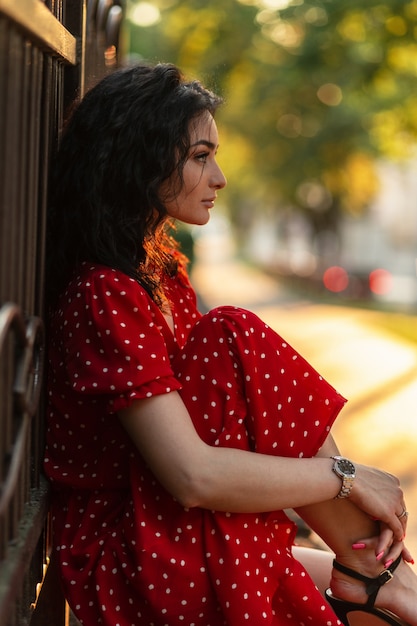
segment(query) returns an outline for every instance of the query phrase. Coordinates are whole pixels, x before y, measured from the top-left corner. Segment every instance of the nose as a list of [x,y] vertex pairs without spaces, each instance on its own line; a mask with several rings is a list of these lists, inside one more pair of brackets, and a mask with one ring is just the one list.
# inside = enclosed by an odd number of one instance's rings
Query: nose
[[213,170],[212,179],[212,185],[215,189],[219,190],[224,188],[226,186],[227,182],[226,178],[223,173],[222,169],[220,167],[217,163],[215,163],[214,172]]

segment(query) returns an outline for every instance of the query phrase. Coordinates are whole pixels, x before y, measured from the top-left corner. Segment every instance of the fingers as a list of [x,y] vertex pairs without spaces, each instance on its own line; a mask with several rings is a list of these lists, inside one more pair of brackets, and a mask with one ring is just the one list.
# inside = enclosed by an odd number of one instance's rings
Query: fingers
[[379,535],[362,540],[361,540],[355,544],[355,549],[362,547],[374,550],[376,560],[381,562],[386,567],[390,559],[394,560],[396,558],[403,552],[403,543],[395,540],[391,528],[380,521],[380,531]]
[[384,524],[380,524],[380,533],[377,539],[375,550],[376,559],[379,561],[384,560],[382,561],[386,562],[386,557],[388,557],[390,550],[393,545],[401,545],[397,556],[401,553],[402,549],[402,544],[394,541],[393,531],[387,526]]
[[352,545],[352,549],[357,550],[372,550],[375,556],[375,560],[381,563],[382,566],[386,568],[390,566],[397,557],[404,553],[407,558],[411,558],[411,554],[405,548],[402,542],[398,542],[394,541],[392,531],[386,526],[384,524],[380,535],[359,540]]
[[400,542],[404,539],[404,528],[401,522],[401,520],[400,522],[396,516],[395,520],[391,518],[391,520],[387,521],[387,525],[393,533],[395,541]]
[[403,508],[400,514],[397,514],[397,516],[400,521],[402,525],[404,530],[404,535],[407,526],[408,518],[409,514],[407,510],[406,511],[406,506],[404,502],[403,504]]
[[[373,467],[359,465],[357,468],[357,475],[355,481],[355,485],[351,493],[351,498],[358,507],[374,519],[377,519],[384,523],[391,529],[395,541],[399,542],[403,541],[405,535],[407,524],[407,513],[404,501],[404,495],[397,477]],[[381,546],[383,541],[381,538]]]
[[381,526],[385,526],[389,529],[393,536],[393,539],[398,542],[402,542],[405,538],[407,522],[407,518],[408,517],[404,516],[400,519],[398,515],[394,514],[393,516],[391,513],[391,516],[382,518],[382,515],[380,522]]
[[[403,501],[402,509],[400,513],[396,513],[396,517],[401,527],[401,532],[397,522],[395,519],[394,526],[391,527],[394,533],[395,539],[398,541],[403,541],[406,535],[406,531],[407,527],[409,513],[406,509],[405,503]],[[398,527],[398,533],[395,528]]]
[[[401,542],[405,537],[408,518],[408,512],[407,512],[404,500],[404,495],[400,486],[399,479],[391,474],[385,473],[395,487],[395,496],[400,500],[392,512],[395,513],[395,516],[391,515],[391,518],[384,520],[392,530],[394,534],[395,540]],[[401,508],[397,513],[399,505]]]
[[414,560],[410,552],[403,541],[396,541],[391,528],[382,522],[380,522],[380,534],[376,536],[360,539],[352,545],[352,550],[360,550],[364,549],[373,550],[376,560],[380,562],[386,568],[401,555],[404,561],[414,565]]
[[395,539],[400,542],[404,540],[406,533],[407,522],[406,521],[404,522],[397,517],[399,516],[396,516],[399,523],[395,523],[395,528],[393,525],[392,527],[392,531],[393,529]]
[[[402,555],[403,560],[410,564],[414,564],[414,560],[410,552],[403,542],[394,542],[390,547],[385,550],[381,550],[376,556],[377,560],[381,562],[384,567],[387,568],[398,558],[398,556]],[[378,549],[376,547],[376,552]]]
[[404,546],[402,554],[403,556],[403,558],[407,563],[414,564],[414,560],[412,555],[406,546]]

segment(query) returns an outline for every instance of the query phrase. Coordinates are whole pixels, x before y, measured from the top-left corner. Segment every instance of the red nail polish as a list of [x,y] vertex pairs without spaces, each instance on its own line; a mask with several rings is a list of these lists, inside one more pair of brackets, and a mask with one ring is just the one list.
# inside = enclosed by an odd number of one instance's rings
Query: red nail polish
[[384,562],[384,566],[387,570],[393,562],[393,559],[389,559],[385,564]]
[[366,548],[366,544],[364,543],[356,543],[352,544],[352,549],[354,550],[358,550]]
[[376,556],[376,560],[378,561],[383,557],[384,553],[384,551],[382,551]]

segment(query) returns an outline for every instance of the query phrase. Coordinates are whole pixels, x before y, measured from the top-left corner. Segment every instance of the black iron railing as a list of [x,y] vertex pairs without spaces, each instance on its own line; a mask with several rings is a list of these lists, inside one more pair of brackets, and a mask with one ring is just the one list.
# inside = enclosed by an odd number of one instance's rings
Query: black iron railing
[[49,163],[57,144],[67,105],[95,81],[117,65],[117,54],[122,8],[118,0],[0,0],[0,622],[1,626],[22,626],[26,625],[61,626],[66,623],[66,609],[57,578],[49,561],[50,549],[48,517],[48,487],[42,476],[44,377],[44,243]]

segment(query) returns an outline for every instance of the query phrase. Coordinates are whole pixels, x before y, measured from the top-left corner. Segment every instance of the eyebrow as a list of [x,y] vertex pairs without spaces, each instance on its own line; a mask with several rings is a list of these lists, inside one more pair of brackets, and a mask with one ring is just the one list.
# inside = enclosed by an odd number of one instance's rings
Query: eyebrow
[[215,149],[219,147],[214,144],[214,143],[207,140],[201,139],[202,140],[198,140],[190,146],[191,148],[195,147],[199,145],[204,145],[208,147],[208,148],[212,150],[217,150]]

